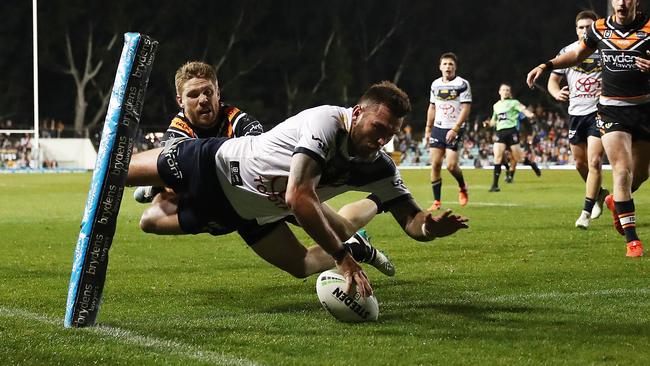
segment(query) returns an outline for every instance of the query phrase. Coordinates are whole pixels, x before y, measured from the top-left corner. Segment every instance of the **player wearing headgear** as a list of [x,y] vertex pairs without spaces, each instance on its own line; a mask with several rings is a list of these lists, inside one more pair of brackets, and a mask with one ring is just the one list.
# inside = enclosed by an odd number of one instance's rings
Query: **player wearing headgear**
[[430,155],[432,168],[431,173],[431,181],[434,201],[429,211],[441,209],[441,186],[442,182],[441,171],[443,160],[446,156],[447,169],[456,180],[459,187],[459,194],[458,198],[460,206],[465,206],[468,201],[468,189],[459,165],[459,158],[458,149],[462,144],[462,139],[465,129],[465,124],[469,116],[472,99],[471,88],[468,81],[456,75],[457,67],[457,57],[454,53],[448,52],[440,56],[439,66],[442,76],[432,82],[430,92],[430,102],[427,114],[427,119],[425,133],[425,138],[429,138]]
[[577,65],[598,50],[603,64],[602,81],[602,92],[599,99],[597,123],[601,133],[601,141],[612,167],[613,183],[613,194],[606,197],[605,202],[613,213],[615,227],[626,237],[627,257],[639,257],[643,255],[643,247],[636,232],[635,207],[632,194],[648,177],[648,169],[650,165],[650,62],[650,18],[638,9],[639,0],[611,0],[614,15],[603,19],[599,19],[588,28],[579,46],[545,63],[538,65],[528,73],[527,84],[532,87],[536,79],[545,72]]

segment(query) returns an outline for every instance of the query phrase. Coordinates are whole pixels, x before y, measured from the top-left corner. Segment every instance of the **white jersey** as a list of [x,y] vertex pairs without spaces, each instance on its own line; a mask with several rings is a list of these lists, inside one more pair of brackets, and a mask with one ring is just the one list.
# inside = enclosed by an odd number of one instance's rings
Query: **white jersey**
[[472,98],[470,84],[463,78],[457,76],[446,83],[441,77],[433,81],[430,92],[430,103],[435,105],[436,108],[434,126],[439,128],[450,129],[455,126],[459,115],[463,107],[461,103],[472,103]]
[[[578,65],[567,69],[559,69],[553,70],[553,73],[564,76],[566,78],[570,93],[568,113],[575,116],[587,115],[597,111],[597,105],[601,88],[601,80],[602,66],[600,54],[596,51]],[[575,49],[581,45],[579,40],[561,49],[558,56]]]
[[272,222],[292,214],[285,201],[285,194],[292,155],[299,153],[306,154],[318,162],[323,170],[316,192],[320,200],[324,201],[344,192],[353,190],[373,193],[373,198],[385,207],[398,200],[410,197],[410,193],[404,185],[397,169],[391,158],[382,152],[378,152],[374,159],[366,160],[350,157],[348,153],[349,133],[353,109],[333,106],[321,106],[306,110],[288,119],[267,132],[257,136],[246,136],[224,142],[216,154],[217,175],[224,192],[237,213],[245,219],[256,219],[261,224]]

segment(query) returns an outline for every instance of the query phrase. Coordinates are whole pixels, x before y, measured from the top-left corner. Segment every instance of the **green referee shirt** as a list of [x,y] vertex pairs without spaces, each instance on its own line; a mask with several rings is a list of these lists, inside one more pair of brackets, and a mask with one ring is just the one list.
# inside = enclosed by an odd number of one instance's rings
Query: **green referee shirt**
[[496,129],[497,131],[510,128],[516,128],[519,121],[519,115],[526,107],[516,99],[506,99],[504,100],[500,100],[494,104],[493,111],[492,120],[496,120]]

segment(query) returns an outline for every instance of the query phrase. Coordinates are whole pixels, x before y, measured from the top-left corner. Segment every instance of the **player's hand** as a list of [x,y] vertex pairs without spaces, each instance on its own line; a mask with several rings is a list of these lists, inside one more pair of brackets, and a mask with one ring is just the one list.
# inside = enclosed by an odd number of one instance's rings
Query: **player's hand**
[[456,139],[458,137],[458,133],[452,129],[448,131],[446,135],[446,143],[449,144],[453,143]]
[[529,88],[533,89],[535,83],[540,76],[544,73],[544,69],[541,66],[537,66],[531,70],[527,75],[527,77],[526,81]]
[[[641,72],[646,73],[650,73],[650,60],[645,58],[639,57],[635,57],[635,64],[636,66]],[[646,55],[650,58],[650,51],[646,51]]]
[[553,96],[556,100],[561,102],[565,102],[569,100],[569,90],[568,86],[564,86],[557,94]]
[[431,240],[437,237],[442,237],[450,235],[458,231],[458,230],[468,228],[468,218],[460,215],[452,214],[452,210],[448,209],[441,214],[434,217],[429,213],[425,218],[425,222],[423,225],[423,234],[431,238]]
[[336,263],[337,267],[346,279],[346,293],[352,294],[355,286],[357,290],[362,297],[367,297],[373,294],[373,291],[367,276],[358,263],[354,259],[351,254],[348,253],[341,261]]

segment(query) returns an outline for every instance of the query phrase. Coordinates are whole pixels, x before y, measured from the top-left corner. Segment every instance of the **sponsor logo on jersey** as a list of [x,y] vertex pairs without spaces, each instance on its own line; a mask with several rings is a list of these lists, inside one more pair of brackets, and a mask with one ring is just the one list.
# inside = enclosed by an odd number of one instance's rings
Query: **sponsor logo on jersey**
[[318,146],[324,153],[326,155],[328,154],[329,150],[325,145],[322,139],[319,138],[313,135],[311,136],[312,140],[314,140],[318,142]]
[[606,38],[610,38],[612,34],[612,31],[608,29],[608,30],[605,31],[603,37]]
[[444,104],[439,107],[442,112],[442,113],[445,118],[452,118],[455,116],[455,112],[456,110],[454,106],[450,104]]
[[588,76],[577,79],[575,83],[575,89],[579,92],[583,94],[576,95],[579,97],[592,96],[590,95],[595,94],[600,87],[601,83],[599,79],[592,77]]
[[641,53],[635,50],[614,50],[606,49],[602,51],[602,59],[604,67],[608,70],[612,72],[623,72],[637,69],[635,62],[635,57],[641,56]]
[[647,37],[647,33],[643,31],[639,31],[636,33],[636,37],[640,39],[643,39]]

